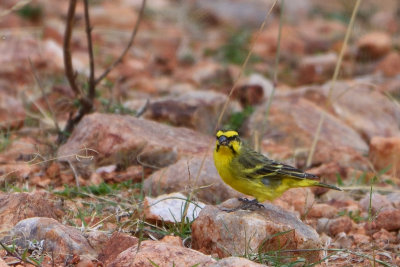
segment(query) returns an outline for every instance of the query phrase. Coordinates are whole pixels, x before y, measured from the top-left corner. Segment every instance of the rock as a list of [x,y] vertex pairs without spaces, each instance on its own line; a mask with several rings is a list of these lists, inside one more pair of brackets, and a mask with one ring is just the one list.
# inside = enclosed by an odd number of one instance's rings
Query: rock
[[377,72],[382,72],[385,76],[389,77],[393,77],[400,74],[400,53],[398,52],[391,52],[383,58],[383,59],[379,64],[376,69]]
[[[226,95],[217,92],[201,90],[203,91],[190,91],[178,96],[169,96],[157,100],[151,101],[143,117],[161,122],[166,122],[175,126],[182,126],[194,129],[199,132],[207,134],[213,135],[215,130],[214,128],[217,122],[218,117],[226,101]],[[237,110],[234,103],[229,103],[225,113],[223,121],[226,121],[232,111]]]
[[117,258],[108,265],[111,267],[142,267],[165,266],[200,266],[204,267],[216,262],[211,256],[205,255],[197,251],[184,247],[171,245],[171,244],[158,241],[144,241],[139,244],[139,249],[136,245],[132,246],[119,254]]
[[334,71],[337,60],[337,55],[331,52],[326,54],[314,55],[306,56],[302,58],[299,64],[298,77],[298,81],[300,84],[321,83],[331,79]]
[[[262,57],[270,58],[274,57],[277,51],[277,43],[279,28],[279,24],[274,24],[269,27],[262,32],[258,35],[255,34],[253,38],[258,37],[254,44],[253,51],[256,54]],[[282,25],[280,49],[283,57],[289,57],[289,55],[291,59],[294,55],[303,55],[305,52],[305,42],[300,39],[298,31],[294,27],[286,25]]]
[[0,256],[0,267],[9,267],[9,266]]
[[89,243],[89,244],[96,252],[98,255],[101,251],[102,252],[104,245],[108,242],[110,238],[109,234],[104,231],[101,231],[93,230],[84,234],[84,236],[87,240]]
[[165,236],[159,241],[163,242],[168,243],[175,246],[179,246],[183,247],[183,243],[181,238],[178,236],[174,236],[169,235]]
[[[51,58],[47,58],[43,57],[43,52],[41,49],[41,44],[40,39],[31,35],[19,36],[11,35],[5,35],[0,43],[0,54],[3,55],[0,59],[0,65],[2,66],[0,70],[0,77],[5,77],[2,79],[6,79],[14,81],[13,93],[21,87],[16,86],[18,84],[25,83],[32,80],[32,76],[29,77],[25,74],[33,71],[27,61],[27,57],[31,60],[33,65],[36,66],[44,63],[47,61],[51,61]],[[20,108],[21,102],[16,107]],[[3,99],[2,102],[6,100],[7,99]],[[14,82],[18,80],[18,83]],[[10,99],[12,101],[18,101]],[[14,113],[8,113],[11,115]]]
[[[337,81],[331,92],[332,106],[332,112],[335,116],[358,132],[358,133],[364,140],[368,141],[375,136],[383,136],[387,137],[394,136],[400,136],[400,128],[397,122],[400,120],[400,111],[396,105],[388,97],[378,90],[368,85],[372,83],[378,83],[371,77],[364,77],[351,82],[341,81]],[[291,95],[296,95],[299,97],[304,97],[324,108],[331,86],[329,82],[320,87],[304,87],[294,91]],[[364,146],[361,151],[366,152]]]
[[23,105],[21,101],[3,92],[0,86],[0,130],[6,132],[11,130],[20,128],[24,124],[25,116],[25,111]]
[[323,203],[319,203],[312,205],[312,206],[308,213],[307,212],[307,217],[316,218],[332,218],[336,216],[338,214],[339,210],[335,207],[331,205]]
[[354,242],[352,236],[348,235],[344,232],[340,232],[335,238],[335,240],[333,244],[331,244],[335,247],[342,248],[350,248],[353,244]]
[[206,13],[210,16],[218,21],[221,21],[230,25],[235,25],[235,27],[255,26],[259,26],[263,22],[265,18],[265,10],[272,5],[273,1],[269,0],[260,1],[256,0],[237,0],[233,1],[225,0],[218,0],[214,1],[210,0],[199,0],[195,2],[195,9]]
[[181,75],[199,87],[203,88],[214,89],[218,89],[228,87],[228,88],[232,87],[233,83],[233,76],[231,72],[228,68],[224,67],[217,63],[212,61],[206,60],[207,61],[202,61],[197,64],[190,69],[184,69],[184,71]]
[[[394,136],[400,136],[400,129],[398,122],[400,119],[400,112],[396,104],[389,100],[387,96],[371,87],[364,84],[369,82],[368,79],[364,80],[360,80],[355,83],[338,82],[332,90],[333,108],[338,117],[349,125],[359,133],[365,140],[369,140],[375,136],[383,136],[387,137]],[[329,84],[324,84],[324,94],[328,95]],[[353,100],[357,98],[357,102]]]
[[354,243],[359,245],[368,244],[372,241],[371,240],[370,236],[363,234],[353,234],[352,236],[354,240]]
[[332,162],[330,162],[322,164],[320,166],[309,169],[307,171],[319,177],[323,177],[325,181],[333,182],[337,182],[337,175],[341,175],[339,176],[345,179],[350,175],[354,173],[356,171],[348,167],[342,166],[342,165],[335,161]]
[[32,218],[25,219],[17,223],[11,231],[9,235],[12,241],[18,246],[24,248],[28,247],[28,242],[35,240],[39,241],[44,240],[44,245],[43,247],[44,251],[54,256],[55,262],[64,262],[69,257],[76,255],[92,259],[96,258],[97,254],[80,231],[72,227],[66,226],[51,218],[39,217],[34,217]]
[[[275,143],[289,147],[292,151],[299,150],[308,150],[311,146],[320,118],[324,113],[325,119],[316,150],[316,154],[313,158],[313,164],[317,164],[334,161],[333,158],[343,165],[348,165],[350,161],[356,165],[367,168],[367,164],[363,158],[357,151],[366,152],[368,149],[367,144],[362,139],[359,134],[350,127],[312,102],[296,95],[288,95],[284,96],[276,96],[271,106],[268,118],[266,122],[268,126],[262,138],[262,142]],[[260,125],[265,125],[266,104],[257,108],[250,117],[248,125],[250,132],[259,131]],[[307,156],[305,155],[303,161],[303,165]],[[295,160],[301,164],[301,160],[297,159]]]
[[9,231],[15,224],[24,219],[32,217],[47,217],[56,219],[60,219],[65,213],[56,205],[54,199],[47,193],[38,191],[30,193],[12,193],[8,194],[4,193],[0,193],[0,232]]
[[[392,1],[392,5],[387,3],[388,1],[383,5],[385,6],[385,10],[380,9],[380,8],[373,14],[369,20],[370,20],[370,25],[374,25],[374,29],[385,31],[391,34],[393,34],[399,30],[399,26],[400,26],[397,21],[397,18],[396,11],[398,8],[398,4],[396,1]],[[397,3],[395,4],[393,6],[393,3]]]
[[291,211],[297,211],[300,215],[304,215],[308,213],[312,206],[315,201],[314,195],[309,188],[293,188],[281,194],[283,195],[272,202],[272,203],[281,207],[284,209]]
[[377,216],[375,222],[378,230],[382,228],[389,231],[396,231],[400,229],[400,210],[396,209],[388,209],[390,210],[385,210],[380,212]]
[[331,236],[335,236],[342,232],[346,233],[350,232],[353,226],[353,222],[350,218],[346,216],[344,216],[333,219],[322,218],[318,220],[317,225],[317,231],[320,233],[324,232]]
[[[58,153],[59,160],[66,160],[65,157],[69,155],[74,155],[68,159],[73,160],[76,154],[85,155],[83,148],[88,148],[97,151],[94,155],[97,163],[103,163],[100,165],[107,165],[111,163],[118,163],[128,165],[140,163],[146,166],[161,167],[169,165],[176,162],[180,158],[187,157],[205,153],[212,139],[196,132],[185,128],[175,128],[162,124],[125,115],[116,115],[95,113],[84,117],[76,127],[72,134],[66,143],[59,148]],[[79,161],[83,161],[82,157]]]
[[393,208],[393,207],[387,197],[378,193],[373,193],[371,197],[369,192],[359,201],[361,207],[363,211],[368,212],[370,212],[369,211],[371,205],[371,209],[372,215],[373,215],[387,209]]
[[[32,181],[33,177],[39,173],[41,171],[39,166],[37,165],[31,165],[27,164],[24,162],[19,162],[17,163],[11,163],[0,165],[0,183],[4,183],[5,181],[10,184],[14,183],[15,182],[22,183],[27,181],[28,180]],[[2,158],[4,157],[0,157],[0,159]]]
[[263,89],[260,85],[255,84],[251,84],[249,85],[245,85],[241,86],[234,91],[233,92],[232,96],[239,101],[242,107],[244,107],[256,105],[262,103],[263,101],[264,96]]
[[190,189],[197,188],[204,188],[197,191],[195,195],[199,200],[214,204],[219,203],[227,199],[237,197],[244,196],[224,183],[220,177],[216,169],[212,157],[207,157],[201,172],[195,185],[196,178],[203,159],[201,156],[197,156],[190,159],[181,159],[176,163],[164,169],[159,170],[155,172],[144,181],[143,187],[146,193],[147,194],[155,196],[165,193],[180,192],[190,193]]
[[394,208],[399,209],[400,209],[400,194],[398,192],[395,192],[391,193],[386,196],[388,201],[389,201]]
[[374,167],[377,171],[381,171],[390,167],[390,169],[385,174],[396,176],[400,175],[400,137],[375,137],[371,139],[370,146],[369,157]]
[[392,46],[391,36],[385,32],[369,32],[360,38],[357,42],[357,47],[358,51],[357,53],[357,57],[363,59],[374,59],[379,58],[383,56],[389,52]]
[[380,230],[372,235],[372,237],[377,244],[381,243],[381,244],[380,248],[389,243],[395,243],[397,238],[393,232],[388,232],[388,231],[384,229],[380,229]]
[[300,37],[304,42],[307,54],[312,54],[324,52],[330,50],[334,45],[337,41],[342,41],[345,34],[346,29],[345,25],[337,20],[332,20],[320,19],[316,19],[308,20],[300,23],[298,29]]
[[98,260],[104,264],[104,266],[109,266],[109,264],[117,258],[120,253],[129,248],[137,245],[139,242],[138,238],[125,234],[118,232],[114,232],[107,242],[104,246],[101,253],[99,255]]
[[267,266],[265,265],[259,264],[242,257],[236,257],[233,256],[225,258],[219,260],[219,261],[208,266],[209,267],[258,267]]
[[[191,202],[187,202],[187,197],[180,193],[170,193],[172,194],[158,196],[157,198],[145,197],[144,204],[144,212],[146,220],[150,220],[161,221],[167,223],[179,223],[187,220],[192,221],[197,218],[198,214],[205,205],[200,202],[195,203],[192,199]],[[183,214],[186,205],[189,205],[187,209],[187,214],[183,219]]]
[[[108,2],[105,2],[98,5],[93,5],[91,12],[91,23],[94,25],[98,25],[98,27],[114,27],[122,29],[129,29],[136,23],[137,17],[137,11],[133,8],[129,8],[125,5],[123,9],[120,5],[116,6]],[[121,4],[124,5],[124,3]]]
[[[240,205],[239,201],[235,199],[231,199],[218,206],[206,206],[192,225],[192,247],[204,253],[211,254],[217,253],[219,257],[225,257],[229,255],[243,255],[246,253],[256,253],[266,251],[275,251],[279,254],[279,249],[298,250],[302,257],[306,258],[310,262],[314,262],[320,260],[320,252],[315,251],[303,253],[299,251],[310,249],[320,248],[321,246],[318,235],[315,230],[301,222],[298,218],[291,213],[283,210],[271,204],[264,204],[265,208],[252,212],[245,210],[240,210],[232,212],[226,212],[221,210],[221,208],[234,208]],[[280,255],[287,257],[287,253]]]

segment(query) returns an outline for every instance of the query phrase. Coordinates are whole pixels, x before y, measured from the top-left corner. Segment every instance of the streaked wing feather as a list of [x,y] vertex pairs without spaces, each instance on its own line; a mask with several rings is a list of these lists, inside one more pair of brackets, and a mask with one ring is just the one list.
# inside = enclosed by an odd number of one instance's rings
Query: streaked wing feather
[[302,179],[315,179],[319,178],[315,175],[303,172],[302,170],[296,168],[289,165],[274,161],[255,151],[251,150],[247,148],[245,152],[247,157],[240,157],[239,163],[243,165],[245,169],[248,176],[256,177],[256,179],[261,179],[265,178],[272,179],[281,179],[288,176],[293,178]]

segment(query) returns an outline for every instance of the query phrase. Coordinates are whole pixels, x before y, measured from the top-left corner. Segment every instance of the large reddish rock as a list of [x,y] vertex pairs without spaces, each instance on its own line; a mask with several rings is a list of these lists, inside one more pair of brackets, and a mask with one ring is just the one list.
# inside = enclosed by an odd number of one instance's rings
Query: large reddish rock
[[390,209],[382,211],[378,214],[375,221],[377,229],[384,229],[388,231],[396,231],[400,229],[400,210],[398,209]]
[[283,193],[279,198],[275,199],[272,203],[275,205],[279,206],[285,210],[298,212],[298,214],[303,216],[309,212],[311,208],[315,201],[314,195],[309,188],[292,188]]
[[341,233],[344,232],[344,233],[348,233],[352,230],[353,224],[352,220],[349,217],[345,216],[344,216],[332,219],[322,218],[318,220],[318,224],[317,226],[318,232],[324,232],[331,236],[336,236]]
[[301,84],[319,83],[324,82],[332,78],[332,77],[338,57],[335,53],[329,53],[325,54],[315,55],[306,56],[302,58],[299,64],[298,71],[298,82]]
[[389,77],[393,77],[400,74],[400,53],[398,52],[392,52],[383,58],[383,59],[379,64],[376,69],[377,72],[382,72],[385,76]]
[[360,201],[360,206],[364,212],[368,212],[371,211],[372,215],[373,216],[384,210],[390,209],[394,209],[391,203],[385,195],[382,195],[378,193],[371,193],[373,194],[367,193]]
[[[254,34],[254,38],[259,37],[255,41],[253,50],[255,54],[257,54],[263,57],[274,57],[277,51],[277,43],[279,28],[279,24],[274,24],[269,27],[258,35]],[[281,33],[281,37],[280,48],[282,56],[286,56],[303,55],[305,52],[305,43],[299,36],[299,34],[295,28],[287,25],[283,25]]]
[[328,20],[320,18],[321,19],[316,19],[308,20],[300,23],[298,29],[301,39],[305,41],[306,49],[307,54],[312,54],[319,53],[322,51],[327,51],[331,49],[337,41],[342,41],[345,34],[346,28],[344,24],[337,20]]
[[24,219],[32,217],[47,217],[56,219],[60,219],[64,215],[64,211],[56,205],[56,200],[47,193],[43,192],[33,192],[31,193],[14,193],[8,194],[4,193],[0,193],[0,232],[11,230],[15,224]]
[[[84,117],[80,123],[76,126],[72,134],[66,143],[59,148],[58,153],[59,160],[74,160],[76,154],[81,155],[85,155],[85,148],[91,149],[97,152],[88,151],[95,156],[96,162],[105,165],[120,160],[127,166],[140,163],[145,166],[154,167],[162,167],[175,163],[178,159],[191,156],[205,153],[213,139],[192,130],[184,128],[176,128],[152,121],[140,119],[126,115],[116,115],[95,113]],[[83,157],[80,158],[82,162]]]
[[100,254],[99,255],[98,260],[104,264],[106,266],[107,266],[113,261],[117,258],[120,253],[129,248],[138,244],[139,243],[139,239],[135,237],[125,234],[118,232],[114,232],[107,242],[104,246]]
[[234,190],[223,182],[218,173],[215,167],[213,160],[210,156],[205,159],[203,167],[198,177],[198,174],[203,158],[202,156],[198,156],[188,159],[181,159],[176,163],[165,168],[159,170],[155,172],[144,181],[143,187],[146,193],[155,196],[167,193],[179,192],[190,193],[191,190],[197,188],[195,196],[202,201],[213,204],[219,203],[230,198],[243,196],[243,195]]
[[389,52],[392,46],[392,42],[391,37],[388,33],[384,32],[369,32],[360,38],[357,42],[357,50],[358,48],[357,56],[362,59],[375,59],[381,57]]
[[[290,151],[309,151],[317,129],[320,118],[324,115],[325,119],[313,160],[312,164],[319,164],[336,160],[342,165],[349,165],[350,163],[361,168],[367,168],[368,165],[358,151],[365,152],[368,150],[368,146],[358,133],[340,120],[323,109],[313,102],[295,94],[289,94],[277,96],[272,103],[267,120],[265,122],[266,105],[258,107],[250,117],[248,125],[251,133],[262,130],[259,125],[266,125],[262,139],[262,149],[269,147],[269,144],[277,144],[286,146]],[[296,160],[300,165],[304,164],[305,158]]]
[[[201,90],[203,91],[190,91],[177,96],[170,96],[150,101],[147,109],[143,116],[146,118],[162,122],[166,122],[175,126],[181,126],[191,128],[203,133],[213,135],[215,130],[214,128],[220,113],[227,99],[227,95],[218,92]],[[230,102],[225,113],[224,119],[226,120],[235,108],[235,103]]]
[[400,137],[375,137],[371,139],[370,145],[369,158],[377,171],[380,171],[390,167],[390,171],[385,174],[390,174],[396,176],[400,175]]
[[66,226],[53,219],[44,217],[34,217],[23,220],[16,224],[9,234],[11,240],[9,241],[15,243],[18,247],[26,248],[29,242],[35,240],[39,241],[44,240],[43,251],[53,256],[56,263],[64,262],[69,257],[76,255],[85,258],[95,259],[97,255],[96,251],[92,248],[87,240],[79,230],[73,227]]
[[319,260],[321,255],[319,251],[313,251],[305,252],[309,249],[317,249],[321,247],[319,237],[315,230],[301,222],[295,215],[270,204],[264,204],[265,208],[260,208],[255,211],[239,210],[232,212],[227,212],[221,209],[229,209],[234,208],[240,205],[239,201],[235,199],[231,199],[218,206],[206,206],[201,212],[199,216],[192,224],[192,247],[204,253],[211,254],[216,253],[220,257],[225,257],[229,255],[243,255],[247,253],[257,253],[267,251],[277,251],[278,255],[280,249],[299,251],[298,252],[280,254],[286,257],[290,254],[304,257],[309,262],[315,262]]
[[208,266],[216,261],[210,256],[205,255],[197,251],[188,248],[159,241],[144,241],[131,247],[120,253],[108,266],[113,267],[142,267],[165,266],[194,266],[194,265],[203,267]]
[[[386,137],[395,136],[400,136],[400,128],[398,122],[400,119],[400,111],[396,105],[385,95],[377,90],[373,87],[368,85],[372,80],[368,79],[360,80],[353,82],[337,82],[332,90],[332,106],[336,115],[343,121],[349,125],[359,133],[364,139],[368,141],[375,136],[382,136]],[[330,86],[329,82],[323,86],[323,92],[327,97]]]
[[0,130],[6,132],[12,129],[20,128],[23,124],[25,119],[25,111],[23,105],[21,101],[5,93],[0,86]]
[[[365,141],[369,141],[373,136],[383,136],[387,137],[394,136],[400,136],[400,128],[397,122],[400,120],[400,111],[396,104],[392,101],[384,94],[371,85],[379,82],[372,77],[366,77],[353,81],[337,81],[331,91],[331,101],[330,112],[343,122],[358,132],[358,133]],[[288,94],[291,96],[303,97],[311,101],[325,109],[327,100],[331,86],[329,82],[320,87],[306,87],[300,88]],[[365,152],[365,149],[361,151]]]

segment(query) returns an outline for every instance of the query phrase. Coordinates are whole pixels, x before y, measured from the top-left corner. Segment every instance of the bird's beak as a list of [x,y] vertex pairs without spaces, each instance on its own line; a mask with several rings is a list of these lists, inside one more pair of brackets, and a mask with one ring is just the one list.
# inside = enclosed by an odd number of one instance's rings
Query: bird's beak
[[218,142],[220,145],[227,146],[229,143],[229,141],[227,137],[225,136],[221,136],[218,138]]

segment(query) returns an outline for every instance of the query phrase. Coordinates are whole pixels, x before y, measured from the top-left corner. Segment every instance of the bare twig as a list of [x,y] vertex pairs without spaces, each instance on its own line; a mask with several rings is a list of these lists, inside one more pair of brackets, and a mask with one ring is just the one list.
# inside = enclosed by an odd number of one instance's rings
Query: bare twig
[[75,168],[70,160],[67,160],[68,163],[74,175],[75,180],[77,189],[79,192],[80,190],[79,176]]
[[283,21],[284,15],[283,17],[284,11],[284,0],[282,0],[280,4],[280,16],[278,32],[277,47],[273,72],[273,83],[272,90],[268,98],[266,106],[266,110],[263,122],[261,126],[260,132],[257,139],[254,140],[258,143],[255,144],[257,148],[258,148],[262,147],[259,145],[264,134],[265,129],[267,126],[267,122],[269,115],[270,110],[275,94],[276,88],[278,81],[278,70],[280,57],[281,45],[281,40]]
[[67,17],[67,23],[64,36],[63,50],[64,54],[64,63],[66,75],[72,90],[73,90],[75,94],[80,96],[81,92],[78,87],[75,80],[75,74],[72,63],[71,49],[70,46],[75,16],[75,12],[77,0],[70,0]]
[[87,36],[88,48],[90,70],[88,86],[89,87],[88,96],[89,99],[93,100],[93,99],[95,95],[95,84],[94,71],[95,73],[94,64],[93,47],[92,40],[91,31],[92,33],[92,28],[90,24],[89,11],[89,7],[88,0],[84,0],[84,11],[86,35]]
[[[79,99],[80,107],[78,111],[75,115],[71,114],[63,131],[59,133],[57,141],[58,144],[63,143],[67,139],[67,135],[71,132],[75,126],[83,117],[85,115],[91,111],[93,106],[93,100],[84,95],[77,85],[75,79],[75,73],[73,69],[71,53],[70,46],[73,28],[74,24],[74,20],[76,5],[77,0],[70,0],[69,10],[68,8],[67,22],[64,39],[64,44],[63,48],[64,52],[64,62],[66,75],[70,85],[72,89],[78,98]],[[93,95],[94,97],[94,90]]]
[[[338,77],[339,72],[344,54],[345,50],[346,50],[350,35],[351,34],[355,19],[357,13],[362,0],[358,0],[355,4],[349,24],[346,33],[342,47],[339,56],[338,60],[336,64],[332,81],[330,86],[326,103],[327,109],[331,104],[332,99],[332,94],[334,86]],[[321,115],[313,141],[311,147],[310,152],[307,159],[306,167],[310,167],[320,135],[322,128],[323,123],[326,117],[326,113],[324,111]]]
[[98,83],[107,76],[110,71],[118,64],[122,61],[122,59],[127,53],[132,45],[139,28],[144,12],[146,0],[143,0],[138,19],[135,26],[131,37],[127,46],[118,59],[112,64],[96,79],[94,76],[94,66],[93,47],[91,33],[92,30],[90,25],[88,0],[84,0],[84,7],[86,30],[88,45],[88,49],[90,64],[89,89],[88,94],[84,95],[77,85],[75,79],[75,73],[73,69],[70,45],[73,28],[76,5],[77,0],[70,0],[69,8],[67,18],[67,24],[64,39],[64,64],[67,78],[73,91],[78,97],[80,105],[79,109],[75,114],[71,114],[63,131],[59,135],[57,141],[59,144],[65,142],[69,133],[71,133],[77,123],[87,114],[93,109],[93,101],[95,94],[95,88]]
[[120,63],[129,50],[133,43],[139,28],[139,26],[143,17],[146,4],[146,0],[143,0],[141,8],[139,12],[138,18],[135,25],[130,39],[125,49],[119,57],[95,80],[95,85],[96,85],[104,79],[114,67]]

